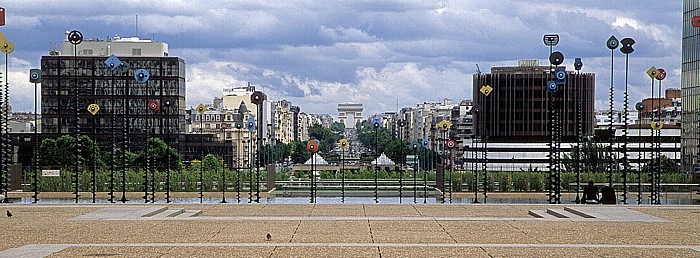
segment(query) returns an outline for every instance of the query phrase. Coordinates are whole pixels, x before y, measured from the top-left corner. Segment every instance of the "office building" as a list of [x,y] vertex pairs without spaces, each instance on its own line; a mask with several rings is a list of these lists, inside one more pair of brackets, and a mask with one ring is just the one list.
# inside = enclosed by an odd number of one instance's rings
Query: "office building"
[[[59,51],[52,50],[48,56],[42,56],[41,63],[42,76],[41,85],[42,132],[44,138],[79,133],[94,137],[100,146],[105,147],[111,146],[111,137],[113,132],[121,139],[123,130],[127,131],[130,150],[137,151],[143,147],[148,135],[158,135],[173,147],[178,146],[179,134],[185,130],[185,63],[181,58],[169,56],[166,43],[136,38],[116,38],[96,39],[86,39],[80,44],[75,46],[64,40]],[[104,61],[112,54],[116,55],[120,61],[128,64],[130,68],[125,72],[111,71]],[[133,75],[137,69],[145,69],[150,73],[150,77],[146,83],[137,83]],[[88,110],[89,104],[99,104],[99,111],[93,115]],[[149,103],[157,101],[161,107],[154,112],[149,109]]]
[[[700,16],[700,2],[696,0],[683,0],[682,30],[682,52],[681,75],[681,86],[683,107],[682,118],[681,150],[682,160],[682,169],[686,172],[698,172],[700,165],[700,27],[693,26],[692,19],[696,16]],[[696,180],[700,182],[700,173],[696,173]]]

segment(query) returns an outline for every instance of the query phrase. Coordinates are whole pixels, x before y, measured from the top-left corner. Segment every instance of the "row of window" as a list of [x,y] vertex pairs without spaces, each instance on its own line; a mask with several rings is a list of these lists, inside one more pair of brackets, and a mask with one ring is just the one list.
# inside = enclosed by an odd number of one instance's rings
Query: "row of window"
[[42,75],[45,76],[71,76],[75,75],[80,76],[125,76],[133,78],[134,72],[138,69],[144,69],[148,70],[150,75],[155,77],[164,76],[185,77],[184,70],[184,62],[181,66],[177,59],[167,60],[120,60],[129,64],[130,69],[125,73],[121,73],[117,70],[113,71],[103,62],[107,59],[97,59],[95,58],[74,60],[68,57],[60,59],[42,59]]

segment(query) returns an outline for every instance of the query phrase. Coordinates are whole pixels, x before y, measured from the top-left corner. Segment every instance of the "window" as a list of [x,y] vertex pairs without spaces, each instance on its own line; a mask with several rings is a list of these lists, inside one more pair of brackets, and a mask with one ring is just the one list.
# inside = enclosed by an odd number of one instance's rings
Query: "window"
[[89,56],[93,55],[93,50],[91,49],[85,49],[82,51],[82,55]]
[[132,48],[132,55],[136,56],[140,56],[142,52],[141,53],[141,49],[134,48],[133,50]]

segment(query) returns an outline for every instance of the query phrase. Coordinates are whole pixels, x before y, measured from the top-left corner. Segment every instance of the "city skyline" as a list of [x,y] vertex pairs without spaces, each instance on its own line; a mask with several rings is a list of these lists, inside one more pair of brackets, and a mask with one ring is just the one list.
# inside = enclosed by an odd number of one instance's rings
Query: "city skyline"
[[[187,107],[222,96],[223,88],[251,84],[266,92],[270,99],[290,101],[306,112],[336,114],[337,103],[350,102],[363,103],[366,115],[427,102],[438,102],[444,98],[472,100],[472,77],[478,64],[483,72],[490,72],[491,66],[515,66],[518,59],[538,59],[545,65],[549,49],[542,44],[543,34],[556,33],[562,38],[555,50],[563,52],[568,69],[573,71],[573,58],[582,57],[584,64],[583,71],[596,73],[595,109],[606,109],[610,82],[610,52],[604,44],[611,35],[634,38],[636,51],[630,55],[630,108],[636,102],[651,96],[646,70],[651,66],[664,68],[669,72],[663,88],[680,88],[681,24],[682,2],[672,2],[662,5],[648,1],[637,3],[601,1],[561,1],[554,3],[537,3],[514,1],[476,1],[404,2],[400,1],[300,2],[217,1],[198,3],[187,1],[121,1],[99,2],[69,1],[23,1],[4,3],[7,24],[0,29],[17,47],[10,57],[9,75],[11,102],[15,111],[32,111],[33,85],[28,82],[29,68],[38,68],[42,55],[48,55],[52,41],[55,46],[65,38],[64,31],[78,29],[88,38],[104,38],[112,36],[151,38],[168,43],[170,55],[183,58],[187,65]],[[615,50],[615,108],[620,110],[624,85],[624,55]],[[138,12],[138,34],[136,23]]]

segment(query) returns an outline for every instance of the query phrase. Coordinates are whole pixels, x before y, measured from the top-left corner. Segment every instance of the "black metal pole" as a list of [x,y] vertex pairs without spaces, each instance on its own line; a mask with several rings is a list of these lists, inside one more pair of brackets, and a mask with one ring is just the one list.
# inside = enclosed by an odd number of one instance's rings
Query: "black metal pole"
[[249,180],[249,194],[248,203],[252,203],[253,197],[253,166],[253,146],[253,138],[251,133],[250,138],[248,142],[248,160]]
[[402,196],[403,188],[403,184],[404,164],[404,160],[405,158],[403,152],[404,145],[402,139],[402,126],[400,126],[399,137],[399,142],[400,146],[399,151],[400,156],[399,163],[400,167],[399,172],[399,181],[400,185],[399,190],[399,202],[402,203],[403,194]]
[[[424,170],[423,178],[424,182],[423,190],[424,194],[424,203],[427,203],[427,182],[428,170],[427,166]],[[425,147],[424,155],[430,151],[429,147]],[[426,165],[428,165],[427,163]],[[424,157],[425,159],[425,156]]]
[[199,193],[200,203],[203,203],[203,187],[204,189],[203,180],[203,165],[204,157],[203,136],[203,117],[204,119],[203,113],[205,112],[201,112],[200,115],[200,167],[199,188]]
[[614,70],[614,49],[611,49],[611,75],[609,95],[609,104],[610,110],[609,108],[610,131],[612,134],[609,139],[608,159],[609,163],[608,176],[608,186],[613,188],[613,180],[614,164],[615,164],[613,155],[615,139],[614,134],[615,130],[613,125],[614,113],[613,115],[614,109],[614,84],[613,80]]
[[374,185],[375,183],[374,195],[375,203],[379,203],[378,196],[378,172],[379,168],[378,157],[378,134],[379,128],[375,128],[375,155],[374,154],[375,160],[375,170]]
[[415,146],[413,149],[414,164],[413,175],[413,202],[416,203],[417,201],[417,171],[419,171],[420,167],[419,168],[420,165],[419,160],[417,154],[417,149]]
[[[74,175],[74,195],[75,203],[78,203],[80,195],[79,183],[81,166],[81,153],[80,132],[80,124],[79,111],[80,107],[79,102],[79,89],[77,75],[77,44],[74,44],[74,58],[73,63],[74,87],[74,96],[75,104],[74,102],[75,114],[75,130],[76,152],[76,159]],[[6,61],[7,59],[7,53],[6,55]],[[7,67],[6,69],[6,75],[7,73]]]
[[628,133],[629,128],[628,121],[628,108],[629,104],[628,85],[629,59],[629,54],[625,54],[625,89],[623,98],[624,100],[623,108],[624,116],[624,123],[623,134],[624,142],[622,147],[623,163],[623,171],[622,175],[623,185],[623,204],[627,204],[628,190],[627,186],[629,167],[629,160],[627,155],[629,142]]
[[449,161],[450,171],[448,182],[449,180],[449,203],[452,203],[452,193],[453,189],[452,186],[453,182],[452,179],[452,175],[454,171],[454,166],[452,158],[453,158],[453,153],[451,148],[449,152],[450,159],[449,157]]
[[123,128],[122,135],[123,139],[122,154],[122,164],[121,183],[122,195],[120,200],[123,204],[128,201],[125,196],[126,188],[126,172],[128,168],[127,156],[126,155],[128,151],[129,147],[129,137],[128,139],[129,131],[129,123],[128,119],[129,107],[129,102],[126,96],[130,95],[128,84],[129,80],[124,80],[124,94],[122,98],[124,112],[122,117],[123,121],[122,122]]
[[642,164],[643,159],[642,154],[642,146],[641,127],[641,111],[638,111],[638,158],[637,177],[638,175],[637,182],[638,180],[637,188],[638,186],[637,193],[637,203],[639,206],[642,202],[642,178],[641,180],[642,172]]
[[[92,153],[92,184],[92,203],[96,203],[97,178],[97,173],[96,175],[97,167],[96,154],[94,148],[91,153]],[[94,115],[93,114],[92,129],[92,138],[94,142],[94,144],[97,144],[96,138],[96,120]],[[94,95],[94,91],[93,89],[93,93]],[[93,88],[94,90],[94,85]]]
[[576,84],[575,88],[578,92],[577,96],[576,121],[576,132],[577,136],[576,147],[576,163],[575,167],[576,173],[576,196],[575,203],[580,205],[581,201],[580,197],[581,175],[581,165],[580,167],[581,160],[581,156],[582,126],[582,102],[581,100],[584,94],[581,83],[579,81],[581,77],[579,72],[577,73]]
[[[219,203],[227,203],[225,194],[226,192],[227,185],[226,182],[226,175],[224,154],[222,154],[222,159],[221,174],[221,178],[222,184],[221,182],[222,197],[222,201]],[[222,128],[222,134],[225,135],[225,130],[226,129]]]
[[[236,181],[237,187],[236,185],[237,197],[237,203],[241,203],[241,196],[240,198],[241,190],[241,170],[240,165],[238,161],[236,161]],[[236,157],[238,160],[238,152],[239,148],[238,144],[239,142],[243,143],[240,137],[240,128],[236,128],[237,136],[236,147],[234,152],[236,152]]]
[[[171,167],[170,146],[171,142],[170,141],[170,121],[169,123],[170,117],[170,104],[171,106],[170,100],[166,100],[165,105],[165,120],[166,142],[167,149],[166,156],[166,194],[166,203],[170,203],[171,179]],[[161,110],[161,115],[163,112]]]
[[111,78],[110,107],[110,138],[112,150],[111,152],[110,177],[109,203],[115,203],[114,197],[115,193],[114,189],[115,185],[116,158],[117,153],[116,140],[116,118],[115,100],[114,96],[116,95],[115,91],[115,87],[114,70],[112,70]]
[[345,199],[345,160],[344,156],[345,152],[345,148],[342,148],[341,157],[341,173],[342,177],[341,182],[341,202],[344,203]]
[[33,167],[34,172],[33,189],[34,187],[33,203],[38,203],[39,199],[40,183],[39,185],[40,175],[40,170],[41,172],[40,166],[39,141],[38,136],[39,138],[38,129],[39,124],[38,117],[38,84],[34,82],[34,98],[35,96],[34,103],[34,148],[34,169]]

